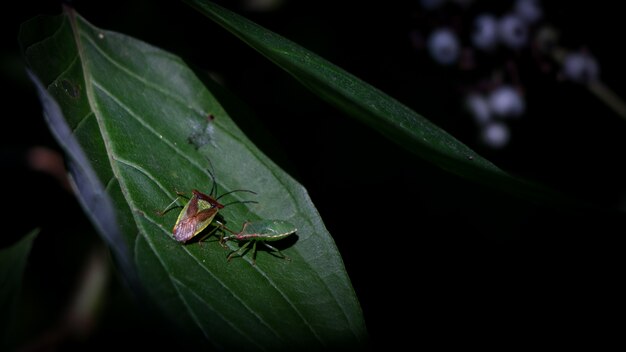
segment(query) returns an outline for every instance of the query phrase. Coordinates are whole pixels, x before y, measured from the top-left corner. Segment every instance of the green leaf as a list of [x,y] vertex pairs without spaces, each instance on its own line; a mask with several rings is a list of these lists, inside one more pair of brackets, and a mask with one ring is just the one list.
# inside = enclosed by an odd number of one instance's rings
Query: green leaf
[[585,206],[577,201],[570,199],[547,188],[513,176],[502,170],[432,123],[428,120],[379,90],[299,45],[207,0],[184,0],[189,4],[229,31],[290,74],[308,88],[325,100],[339,108],[351,116],[375,129],[391,140],[447,171],[477,182],[530,200],[570,206]]
[[10,247],[0,250],[0,310],[2,313],[0,316],[0,347],[7,347],[9,342],[7,341],[12,331],[16,308],[22,281],[23,274],[30,251],[34,240],[39,230],[35,229],[21,239],[21,240]]
[[[258,150],[241,132],[216,100],[180,58],[128,36],[94,27],[69,8],[63,16],[36,18],[24,24],[20,33],[20,41],[30,67],[60,107],[71,136],[58,141],[70,154],[73,150],[68,141],[75,138],[113,205],[121,239],[104,235],[110,243],[124,242],[113,247],[119,257],[126,256],[136,269],[141,283],[151,297],[188,331],[202,334],[218,347],[229,350],[320,349],[363,346],[367,338],[361,309],[333,240],[325,228],[305,189]],[[238,230],[243,222],[270,219],[289,221],[299,230],[278,248],[292,259],[288,261],[272,256],[268,251],[260,251],[253,267],[250,255],[226,262],[227,251],[210,237],[207,241],[182,244],[173,239],[171,233],[178,211],[171,211],[163,216],[157,215],[177,197],[176,190],[190,194],[193,188],[208,193],[212,183],[208,158],[213,166],[220,194],[237,189],[253,190],[259,194],[233,193],[220,200],[226,203],[253,199],[259,203],[232,204],[219,211],[228,227]],[[98,208],[83,200],[83,206],[93,219],[101,219]],[[78,168],[88,167],[78,162]]]

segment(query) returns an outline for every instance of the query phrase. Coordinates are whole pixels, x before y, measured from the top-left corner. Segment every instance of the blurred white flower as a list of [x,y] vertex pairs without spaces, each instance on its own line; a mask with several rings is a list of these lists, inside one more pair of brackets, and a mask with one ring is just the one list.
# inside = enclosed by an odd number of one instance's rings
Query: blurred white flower
[[460,53],[460,45],[455,33],[449,29],[445,28],[441,28],[432,32],[428,40],[428,48],[431,55],[435,61],[442,65],[449,65],[456,62]]
[[465,102],[466,107],[473,117],[478,125],[483,125],[489,122],[492,114],[490,110],[489,104],[487,100],[483,95],[476,93],[471,93],[466,97]]
[[529,24],[535,23],[537,21],[543,16],[543,12],[538,0],[517,0],[515,4],[514,10],[517,15],[524,21]]
[[503,85],[492,91],[489,96],[489,105],[492,112],[501,117],[516,117],[522,115],[525,109],[525,103],[523,98],[519,92],[511,86],[507,85]]
[[489,50],[494,48],[497,43],[498,39],[498,22],[494,16],[488,14],[484,14],[477,17],[474,21],[474,30],[472,34],[472,41],[475,47],[484,50]]
[[565,77],[573,81],[580,83],[585,83],[597,80],[599,75],[599,66],[595,58],[586,53],[578,52],[574,53],[571,53],[566,56],[563,63],[563,72]]
[[511,48],[516,49],[522,48],[528,41],[528,29],[526,23],[517,16],[513,14],[508,14],[500,19],[498,27],[500,40],[506,45]]
[[507,145],[510,139],[510,131],[506,124],[499,122],[492,122],[482,127],[481,138],[482,142],[491,147],[496,149],[501,148]]

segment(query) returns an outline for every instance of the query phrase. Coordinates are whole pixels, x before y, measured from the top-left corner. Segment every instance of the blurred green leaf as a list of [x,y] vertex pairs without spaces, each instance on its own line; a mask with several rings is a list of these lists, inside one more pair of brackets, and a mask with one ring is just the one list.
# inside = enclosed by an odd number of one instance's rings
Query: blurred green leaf
[[368,125],[393,141],[445,170],[487,186],[492,187],[523,198],[544,203],[578,207],[586,205],[545,187],[508,174],[432,123],[428,120],[379,90],[299,45],[207,0],[183,0],[268,58],[322,98],[358,120]]
[[[20,40],[29,65],[59,105],[67,124],[114,205],[118,225],[143,285],[156,302],[187,329],[202,334],[218,347],[229,350],[320,349],[363,346],[367,336],[360,307],[333,240],[325,228],[305,189],[260,152],[240,131],[213,96],[178,57],[125,35],[96,28],[69,8],[59,17],[40,17],[23,24]],[[245,220],[277,219],[292,222],[299,229],[291,242],[285,241],[280,249],[293,260],[288,261],[260,252],[254,267],[249,256],[226,263],[227,252],[215,242],[181,244],[172,239],[171,231],[177,216],[176,209],[163,216],[156,215],[176,198],[176,191],[190,193],[193,188],[209,193],[212,183],[208,158],[214,168],[220,193],[241,189],[257,191],[256,204],[233,204],[220,211],[229,228],[238,229]],[[234,193],[222,199],[224,203],[252,199],[249,193]],[[65,145],[68,141],[59,137],[59,143]],[[98,211],[86,205],[86,212]]]
[[17,304],[22,283],[23,274],[26,264],[33,242],[39,231],[35,229],[21,239],[21,240],[10,247],[0,250],[0,311],[3,311],[0,315],[0,347],[7,347],[10,334],[11,336],[15,316]]

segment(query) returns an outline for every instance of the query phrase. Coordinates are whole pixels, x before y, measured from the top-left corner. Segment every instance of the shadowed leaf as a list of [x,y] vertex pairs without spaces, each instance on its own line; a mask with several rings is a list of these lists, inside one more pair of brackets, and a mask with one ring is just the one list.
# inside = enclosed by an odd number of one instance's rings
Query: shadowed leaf
[[0,250],[0,310],[2,313],[0,316],[0,347],[7,347],[10,343],[10,337],[13,332],[16,311],[15,310],[19,297],[22,281],[23,274],[33,242],[39,231],[40,230],[34,230],[10,247]]

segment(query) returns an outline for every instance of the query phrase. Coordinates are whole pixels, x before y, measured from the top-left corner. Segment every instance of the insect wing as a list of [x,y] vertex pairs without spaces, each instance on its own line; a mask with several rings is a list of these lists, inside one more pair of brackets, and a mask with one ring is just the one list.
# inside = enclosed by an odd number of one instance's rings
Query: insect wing
[[216,208],[220,209],[224,208],[224,205],[223,205],[216,199],[213,196],[207,195],[197,190],[193,190],[192,192],[194,197],[197,197],[200,201],[204,201],[208,203],[209,203],[210,206],[218,207]]
[[173,230],[173,234],[176,240],[180,242],[186,242],[204,230],[212,221],[217,213],[218,209],[208,202],[202,199],[199,199],[195,193],[181,211],[179,215]]

